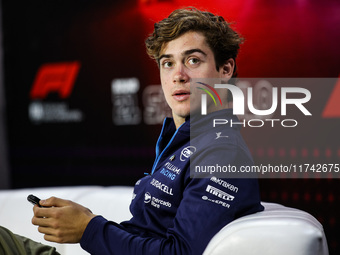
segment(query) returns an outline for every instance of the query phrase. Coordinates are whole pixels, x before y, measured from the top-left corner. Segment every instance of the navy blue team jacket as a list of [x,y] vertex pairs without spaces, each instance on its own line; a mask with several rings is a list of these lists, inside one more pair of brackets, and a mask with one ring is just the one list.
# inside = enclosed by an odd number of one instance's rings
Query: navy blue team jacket
[[[133,216],[130,220],[119,224],[106,220],[101,216],[97,216],[90,221],[84,233],[80,243],[82,248],[92,254],[104,255],[108,254],[127,255],[138,254],[181,255],[195,255],[202,254],[212,237],[227,224],[239,217],[264,210],[261,206],[257,178],[219,178],[213,175],[209,174],[201,178],[191,178],[189,166],[200,166],[196,170],[201,169],[205,166],[225,166],[230,165],[239,167],[253,164],[252,158],[238,128],[227,125],[218,125],[214,128],[211,121],[215,118],[232,120],[238,122],[231,109],[227,109],[210,114],[195,122],[188,120],[176,130],[173,120],[169,118],[165,119],[161,133],[156,146],[156,158],[151,173],[138,181],[135,186],[130,209]],[[192,175],[196,175],[192,169]]]

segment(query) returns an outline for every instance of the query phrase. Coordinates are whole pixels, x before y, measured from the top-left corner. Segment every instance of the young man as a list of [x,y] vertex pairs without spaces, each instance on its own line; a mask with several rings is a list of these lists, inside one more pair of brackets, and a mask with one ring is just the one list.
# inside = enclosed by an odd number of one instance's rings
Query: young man
[[[157,61],[160,71],[161,82],[166,100],[172,110],[172,118],[165,119],[161,133],[157,143],[155,163],[150,174],[139,180],[136,184],[130,209],[133,216],[131,220],[118,224],[95,215],[87,209],[75,203],[57,198],[50,198],[40,203],[47,208],[34,207],[34,215],[32,222],[48,241],[66,243],[80,242],[82,248],[92,254],[122,254],[126,255],[133,254],[202,254],[212,237],[228,223],[239,217],[263,210],[260,202],[257,179],[218,178],[211,176],[207,178],[190,178],[190,165],[232,165],[236,167],[252,164],[251,156],[238,130],[226,125],[214,129],[203,124],[221,114],[225,117],[237,121],[231,110],[221,106],[217,107],[213,104],[208,104],[207,108],[208,116],[193,122],[190,113],[194,104],[189,104],[198,98],[190,89],[190,81],[195,78],[211,78],[227,80],[235,76],[235,61],[241,40],[222,17],[194,9],[181,9],[175,11],[167,18],[156,24],[154,32],[146,41],[148,54]],[[227,92],[221,99],[227,101]]]

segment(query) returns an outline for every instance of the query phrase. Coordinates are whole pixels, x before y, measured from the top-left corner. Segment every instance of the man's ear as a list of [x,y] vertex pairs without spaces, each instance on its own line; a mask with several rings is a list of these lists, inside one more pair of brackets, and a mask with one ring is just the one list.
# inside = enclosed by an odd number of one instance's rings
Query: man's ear
[[227,60],[222,66],[220,70],[221,72],[222,77],[225,78],[231,78],[233,74],[235,66],[235,62],[233,58],[231,58]]

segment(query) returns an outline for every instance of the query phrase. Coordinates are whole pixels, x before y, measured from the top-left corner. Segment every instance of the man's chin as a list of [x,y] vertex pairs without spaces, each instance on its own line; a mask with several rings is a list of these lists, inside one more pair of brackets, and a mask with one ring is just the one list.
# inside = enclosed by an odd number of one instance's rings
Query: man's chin
[[189,116],[190,116],[191,112],[190,114],[190,110],[184,110],[186,111],[181,110],[183,111],[173,111],[172,114],[174,116],[185,119],[186,118]]

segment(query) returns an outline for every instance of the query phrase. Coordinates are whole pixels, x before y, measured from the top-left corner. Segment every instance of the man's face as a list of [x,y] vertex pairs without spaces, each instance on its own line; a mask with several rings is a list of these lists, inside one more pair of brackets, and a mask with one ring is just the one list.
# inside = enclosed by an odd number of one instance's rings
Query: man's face
[[226,75],[225,68],[222,67],[217,71],[213,52],[208,45],[203,34],[198,32],[188,32],[167,43],[161,52],[159,60],[160,68],[160,75],[162,87],[166,100],[172,111],[173,118],[177,127],[184,122],[186,117],[190,115],[190,97],[192,101],[197,95],[190,94],[190,79],[197,78],[230,78],[231,74]]

